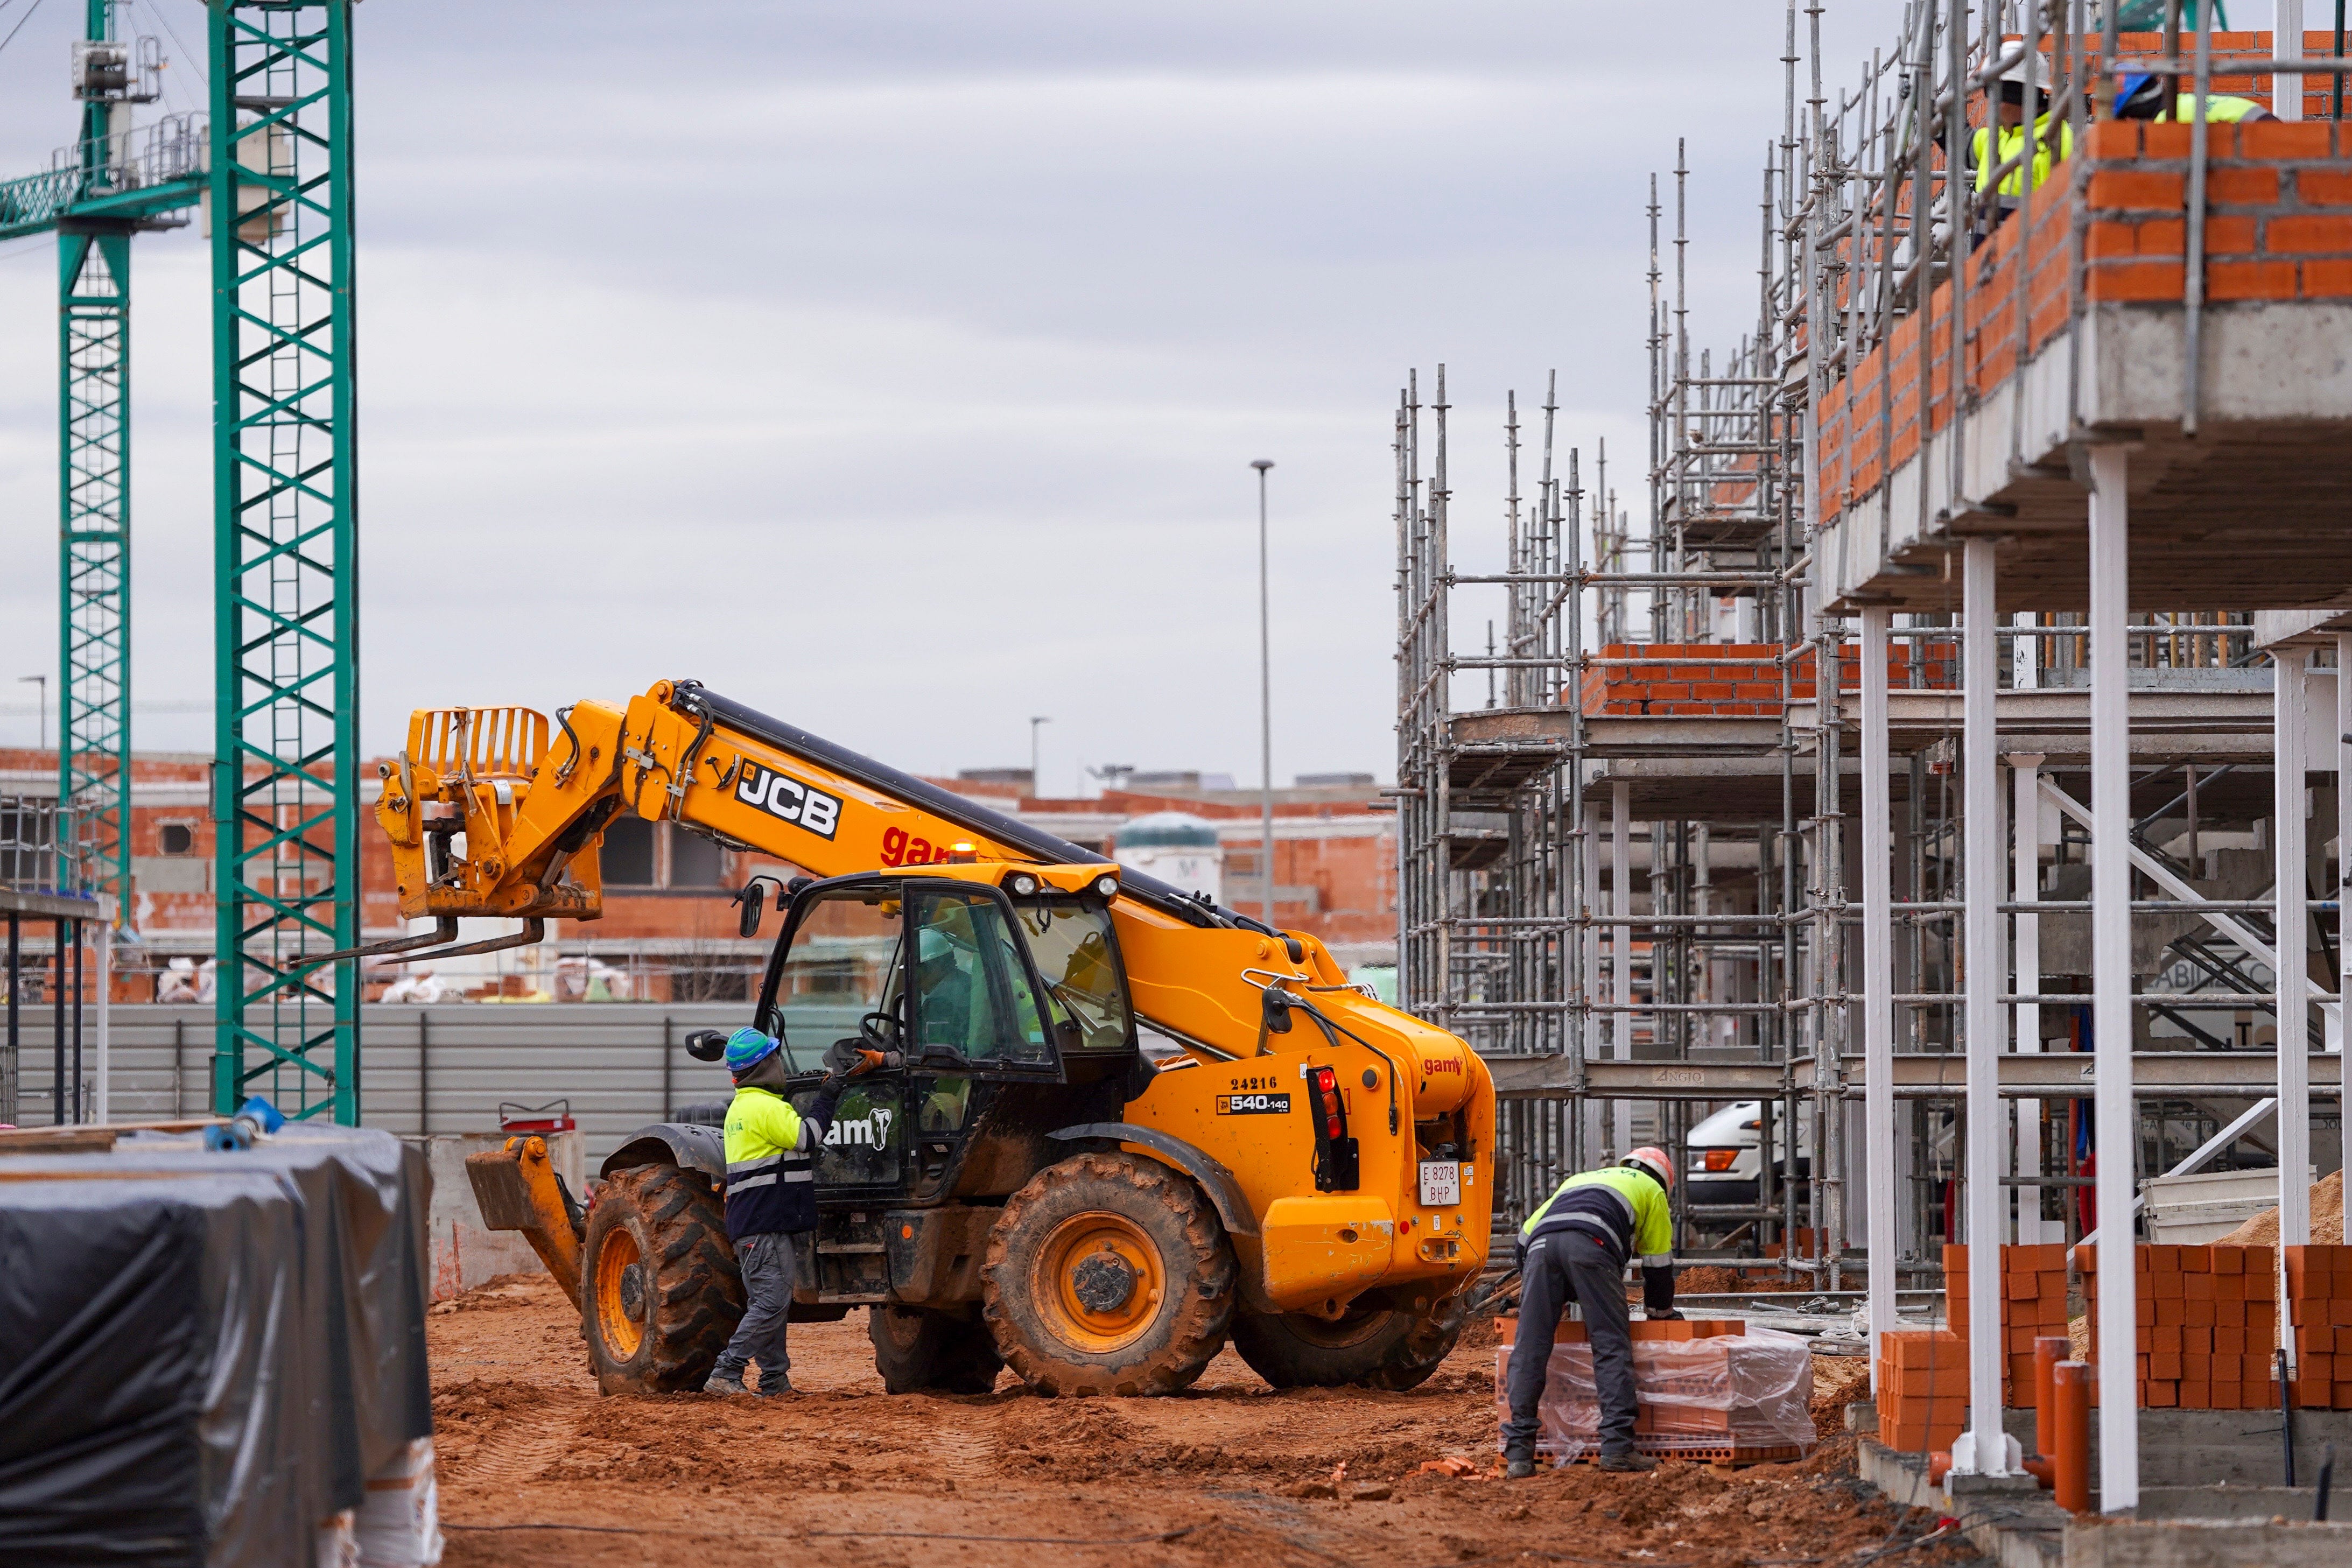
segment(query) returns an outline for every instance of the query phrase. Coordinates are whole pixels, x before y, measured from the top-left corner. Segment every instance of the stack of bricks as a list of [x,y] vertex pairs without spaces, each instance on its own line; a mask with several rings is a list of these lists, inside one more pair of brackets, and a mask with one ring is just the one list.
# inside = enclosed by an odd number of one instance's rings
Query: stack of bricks
[[1876,1393],[1879,1442],[1897,1451],[1921,1453],[1948,1450],[1968,1423],[1969,1400],[1968,1345],[1958,1334],[1945,1330],[1912,1331],[1890,1331],[1880,1334]]
[[[2265,1247],[2145,1245],[2136,1248],[2137,1373],[2139,1405],[2147,1408],[2265,1409],[2277,1402],[2273,1357],[2278,1341],[2273,1249]],[[2084,1248],[2077,1253],[2089,1301],[2093,1361],[2099,1358],[2095,1248]]]
[[[1745,1320],[1694,1320],[1636,1321],[1630,1323],[1631,1337],[1637,1342],[1685,1342],[1717,1337],[1745,1335]],[[1563,1318],[1557,1327],[1554,1344],[1580,1344],[1587,1342],[1586,1324],[1581,1321]],[[1516,1314],[1500,1317],[1502,1343],[1507,1349],[1516,1337]]]
[[[2068,1332],[2066,1249],[2062,1245],[2004,1245],[2000,1249],[2001,1279],[2000,1330],[2002,1354],[2002,1404],[2009,1408],[2029,1407],[2035,1403],[2034,1339],[2046,1336],[2064,1337]],[[1964,1340],[1970,1332],[1969,1300],[1969,1248],[1948,1244],[1943,1254],[1947,1283],[1947,1322]]]
[[2352,1409],[2352,1247],[2335,1245],[2288,1246],[2284,1258],[2288,1303],[2297,1355],[2295,1402],[2302,1408]]
[[[1611,644],[1601,651],[1601,659],[1642,662],[1601,664],[1584,671],[1579,697],[1586,716],[1780,716],[1783,693],[1778,659],[1784,650],[1778,644],[1703,643]],[[1937,642],[1917,644],[1921,686],[1948,690],[1957,685],[1958,648],[1954,643]],[[1788,699],[1809,703],[1815,695],[1814,656],[1809,649],[1789,665]],[[1887,675],[1890,688],[1910,687],[1914,646],[1908,642],[1889,648]],[[1841,690],[1858,689],[1859,658],[1841,660]]]
[[[1959,402],[1966,407],[2015,373],[2074,322],[2078,306],[2177,306],[2185,298],[2191,125],[2109,120],[2091,125],[2078,158],[2064,164],[1968,258]],[[2315,116],[2305,120],[2209,124],[2203,290],[2209,306],[2245,301],[2352,298],[2352,123]],[[1924,434],[1944,430],[1954,405],[1950,326],[1954,287],[1948,281],[1823,394],[1816,411],[1822,525],[1879,492],[1888,475],[1918,455]],[[2305,78],[2307,105],[2329,89],[2327,77]],[[2261,35],[2222,34],[2244,43],[2257,58]],[[2079,278],[2074,246],[2079,215],[2083,235]],[[2087,175],[2078,202],[2076,168]]]

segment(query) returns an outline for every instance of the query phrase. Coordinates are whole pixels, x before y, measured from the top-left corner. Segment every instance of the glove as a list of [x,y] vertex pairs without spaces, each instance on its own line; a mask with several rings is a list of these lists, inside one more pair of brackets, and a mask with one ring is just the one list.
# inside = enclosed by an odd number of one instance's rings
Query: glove
[[1672,1307],[1661,1309],[1650,1309],[1645,1312],[1645,1320],[1653,1322],[1675,1322],[1685,1321],[1684,1314]]

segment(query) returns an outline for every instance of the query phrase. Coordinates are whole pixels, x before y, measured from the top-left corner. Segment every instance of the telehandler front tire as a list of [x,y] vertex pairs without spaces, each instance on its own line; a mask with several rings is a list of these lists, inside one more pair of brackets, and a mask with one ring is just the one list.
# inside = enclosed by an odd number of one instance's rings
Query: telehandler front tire
[[1266,1314],[1238,1312],[1231,1329],[1234,1347],[1248,1365],[1275,1388],[1355,1385],[1387,1391],[1406,1391],[1425,1381],[1457,1343],[1466,1317],[1463,1298],[1458,1293],[1439,1301],[1421,1314],[1386,1301],[1360,1299],[1336,1322],[1307,1313]]
[[583,1326],[593,1369],[604,1395],[698,1390],[743,1314],[745,1299],[719,1197],[701,1173],[659,1164],[617,1172],[600,1190],[588,1225],[583,1257]]
[[876,1304],[869,1309],[869,1335],[887,1392],[893,1395],[932,1391],[963,1395],[983,1395],[992,1392],[1004,1364],[988,1326],[977,1317],[892,1304]]
[[1213,1209],[1192,1180],[1150,1159],[1091,1152],[1045,1168],[1011,1198],[991,1233],[985,1265],[983,1314],[1004,1361],[1042,1396],[1158,1395],[1177,1392],[1192,1383],[1223,1345],[1234,1308],[1236,1268],[1233,1250]]

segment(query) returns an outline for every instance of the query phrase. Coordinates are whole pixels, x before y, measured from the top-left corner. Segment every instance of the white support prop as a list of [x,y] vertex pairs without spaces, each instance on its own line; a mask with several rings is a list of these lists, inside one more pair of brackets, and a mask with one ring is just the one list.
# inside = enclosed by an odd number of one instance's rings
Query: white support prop
[[[2136,1194],[2137,1116],[2133,1097],[2133,1022],[2130,906],[2132,862],[2126,850],[2131,824],[2127,643],[2127,454],[2120,444],[2090,447],[2089,581],[2095,1070],[2095,1198],[2102,1217],[2128,1215]],[[2108,1224],[2097,1241],[2099,1366],[2100,1507],[2106,1513],[2130,1513],[2139,1502],[2136,1280],[2133,1228],[2127,1224]]]
[[1969,1272],[1969,1432],[1973,1437],[1970,1473],[1992,1477],[2011,1473],[2001,1417],[2001,1374],[2006,1347],[2000,1331],[2002,1281],[2000,1260],[2008,1193],[2002,1184],[2006,1124],[1998,1081],[2007,1015],[2002,1001],[2006,977],[2000,909],[2003,888],[1996,710],[1998,660],[1994,540],[1970,538],[1963,546],[1963,874],[1967,1083],[1967,1145],[1963,1171]]
[[1879,1336],[1896,1328],[1896,1219],[1902,1189],[1895,1178],[1895,1104],[1894,1092],[1894,1011],[1890,760],[1887,687],[1890,610],[1874,605],[1861,611],[1860,678],[1861,734],[1861,880],[1863,898],[1863,993],[1865,1071],[1864,1130],[1867,1311],[1872,1338],[1871,1375],[1876,1388]]
[[114,897],[110,894],[99,895],[99,919],[83,923],[85,930],[93,933],[96,1015],[95,1019],[95,1082],[93,1100],[93,1120],[100,1124],[110,1124],[110,1039],[111,939],[114,917]]
[[[2336,640],[2336,768],[2337,787],[2337,884],[2332,894],[2339,902],[2339,925],[2347,882],[2352,880],[2352,634],[2338,634]],[[2339,940],[2338,997],[2352,996],[2346,984],[2352,979],[2352,945]],[[2352,1170],[2352,1115],[2342,1113],[2343,1100],[2339,1100],[2339,1116],[2342,1125],[2344,1169]],[[2340,1007],[2336,1012],[2332,1048],[2339,1052],[2346,1051],[2344,1019]]]
[[[2042,754],[2025,753],[2008,758],[2013,770],[2012,813],[2014,852],[2011,885],[2013,902],[2024,904],[2038,902],[2041,807],[2038,782]],[[2045,1173],[2045,1102],[2016,1101],[2018,1174],[2035,1176]],[[2014,924],[2016,995],[2040,995],[2039,915],[2020,913]],[[2063,1226],[2042,1218],[2042,1188],[2023,1186],[2017,1190],[2017,1240],[2028,1245],[2063,1239]],[[2042,1052],[2040,1004],[2019,1003],[2015,1017],[2015,1050],[2022,1054]]]
[[2301,1246],[2309,1242],[2308,939],[2310,920],[2306,904],[2306,791],[2307,744],[2303,677],[2308,653],[2300,647],[2273,648],[2274,902],[2278,1105],[2276,1136],[2280,1192],[2280,1246]]
[[[1588,830],[1583,864],[1585,885],[1584,908],[1595,918],[1605,912],[1602,887],[1601,838],[1595,804],[1589,792],[1584,802]],[[1604,1002],[1601,928],[1597,925],[1587,925],[1580,935],[1580,958],[1584,969],[1586,997],[1595,1003]],[[1606,1136],[1602,1120],[1606,1103],[1588,1097],[1582,1105],[1581,1153],[1588,1163],[1597,1160]],[[1597,1006],[1589,1009],[1584,1022],[1584,1056],[1589,1062],[1604,1059],[1608,1013]]]
[[[1630,781],[1618,780],[1612,784],[1612,898],[1614,913],[1622,922],[1629,920],[1633,912],[1630,838]],[[1618,924],[1612,927],[1613,1001],[1619,1009],[1613,1013],[1616,1061],[1633,1060],[1633,1017],[1629,1009],[1634,999],[1633,990],[1631,924]],[[1622,1158],[1632,1142],[1632,1103],[1621,1098],[1611,1102],[1612,1158]]]
[[[2304,0],[2274,0],[2273,58],[2282,60],[2301,59],[2305,56]],[[2308,77],[2279,75],[2271,78],[2273,101],[2273,111],[2282,120],[2300,120],[2303,117],[2303,102]]]

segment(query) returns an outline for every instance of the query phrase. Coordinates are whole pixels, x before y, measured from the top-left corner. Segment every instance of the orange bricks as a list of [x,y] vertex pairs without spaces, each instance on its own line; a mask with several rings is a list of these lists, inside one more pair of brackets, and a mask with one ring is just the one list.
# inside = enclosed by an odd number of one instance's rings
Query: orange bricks
[[[2272,1358],[2277,1333],[2273,1250],[2262,1247],[2151,1245],[2135,1248],[2137,1384],[2142,1406],[2260,1410],[2276,1403]],[[2089,1300],[2094,1361],[2098,1357],[2097,1285],[2095,1248],[2078,1252]]]
[[[1583,672],[1579,695],[1587,716],[1777,716],[1781,713],[1783,689],[1779,644],[1696,643],[1609,644],[1597,656],[1606,662]],[[1957,684],[1958,644],[1936,642],[1895,646],[1888,652],[1887,681],[1892,687],[1908,687],[1915,658],[1923,687],[1948,689]],[[1792,700],[1811,701],[1816,694],[1813,655],[1809,651],[1788,666],[1786,691]],[[1859,659],[1843,660],[1840,671],[1841,689],[1858,690]]]
[[[1883,488],[1891,472],[1917,455],[1925,437],[1948,425],[1957,401],[1963,407],[2023,369],[2087,304],[2173,306],[2187,298],[2192,129],[2185,123],[2095,122],[2075,155],[1973,248],[1963,267],[1824,393],[1816,411],[1822,518],[1826,523]],[[2205,298],[2215,304],[2352,298],[2352,123],[2327,120],[2328,78],[2314,75],[2303,83],[2307,120],[2208,124],[2203,235]],[[2217,91],[2237,66],[2265,57],[2268,34],[2217,35]],[[2161,50],[2158,35],[2126,35],[2118,58]],[[1957,300],[1964,311],[1956,401],[1952,313]],[[2273,78],[2246,77],[2242,94],[2268,104]],[[2329,52],[2332,35],[2312,33],[2314,51]],[[2074,244],[2079,207],[2083,240],[2078,262]],[[2223,38],[2242,40],[2236,55],[2222,48]]]
[[[2000,1248],[2002,1283],[2000,1333],[2002,1343],[2002,1403],[2009,1407],[2031,1406],[2034,1396],[2033,1339],[2043,1334],[2066,1334],[2068,1291],[2064,1246],[2061,1245],[2011,1245]],[[1947,1321],[1954,1332],[1965,1338],[1971,1331],[1969,1301],[1969,1248],[1948,1244],[1943,1254],[1947,1282]]]
[[1968,1422],[1968,1346],[1961,1335],[1949,1331],[1889,1331],[1879,1335],[1878,1393],[1879,1441],[1898,1451],[1930,1452],[1948,1449]]
[[2319,1244],[2286,1247],[2284,1260],[2288,1307],[2296,1352],[2295,1404],[2304,1408],[2352,1409],[2352,1247]]

